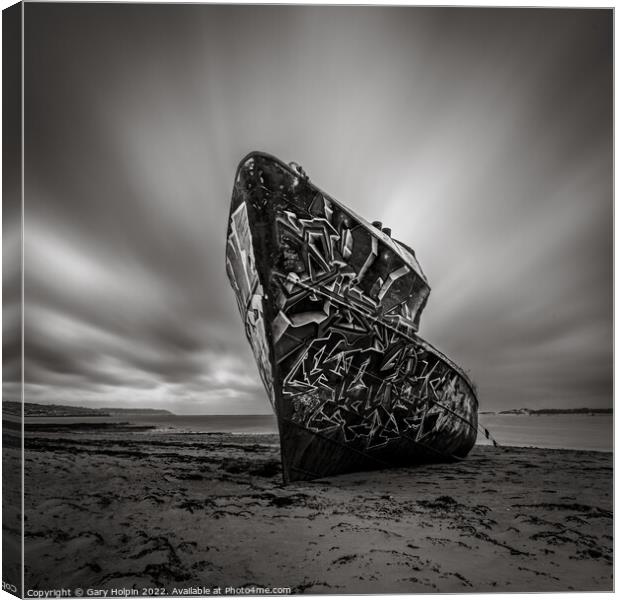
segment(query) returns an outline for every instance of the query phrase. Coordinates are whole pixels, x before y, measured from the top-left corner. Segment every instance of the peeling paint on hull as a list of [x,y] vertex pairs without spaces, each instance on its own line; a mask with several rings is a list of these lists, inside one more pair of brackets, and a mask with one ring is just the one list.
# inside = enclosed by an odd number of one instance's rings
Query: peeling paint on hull
[[314,186],[303,173],[266,154],[255,152],[242,159],[235,179],[227,237],[226,267],[262,380],[278,420],[285,482],[365,470],[465,458],[476,441],[478,402],[471,383],[459,367],[417,335],[420,316],[431,290],[413,252]]

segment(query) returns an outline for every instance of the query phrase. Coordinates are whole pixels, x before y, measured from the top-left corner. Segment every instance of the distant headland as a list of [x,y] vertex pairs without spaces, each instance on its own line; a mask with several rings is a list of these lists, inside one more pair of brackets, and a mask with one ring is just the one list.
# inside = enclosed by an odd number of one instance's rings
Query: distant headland
[[596,414],[613,414],[613,408],[583,408],[566,408],[552,409],[548,408],[544,409],[532,409],[526,408],[512,409],[500,411],[480,411],[479,414],[492,415],[549,415],[572,414],[587,414],[591,415]]
[[[119,408],[91,408],[49,404],[41,404],[26,402],[24,405],[24,417],[107,417],[140,415],[144,416],[161,415],[175,415],[170,411],[161,409]],[[20,417],[22,413],[22,406],[21,402],[5,401],[2,404],[3,412]]]

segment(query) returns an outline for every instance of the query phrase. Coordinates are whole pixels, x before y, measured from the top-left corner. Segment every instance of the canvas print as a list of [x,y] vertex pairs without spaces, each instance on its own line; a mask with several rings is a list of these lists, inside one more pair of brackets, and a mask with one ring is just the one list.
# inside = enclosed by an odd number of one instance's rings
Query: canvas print
[[23,598],[84,597],[612,591],[613,587],[613,224],[613,10],[605,9],[79,3],[24,2],[5,8],[3,15],[3,591]]

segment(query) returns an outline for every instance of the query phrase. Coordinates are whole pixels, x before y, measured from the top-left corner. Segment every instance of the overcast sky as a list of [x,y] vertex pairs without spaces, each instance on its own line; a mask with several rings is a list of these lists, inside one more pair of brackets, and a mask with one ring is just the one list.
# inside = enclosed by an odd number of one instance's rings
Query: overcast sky
[[[83,405],[164,408],[180,413],[270,413],[225,271],[225,236],[232,183],[238,160],[256,148],[301,163],[316,184],[369,220],[380,220],[416,251],[432,289],[419,333],[468,371],[478,386],[482,411],[513,407],[612,406],[612,11],[162,5],[26,4],[25,120],[26,401]],[[16,380],[17,369],[5,368],[5,378]]]

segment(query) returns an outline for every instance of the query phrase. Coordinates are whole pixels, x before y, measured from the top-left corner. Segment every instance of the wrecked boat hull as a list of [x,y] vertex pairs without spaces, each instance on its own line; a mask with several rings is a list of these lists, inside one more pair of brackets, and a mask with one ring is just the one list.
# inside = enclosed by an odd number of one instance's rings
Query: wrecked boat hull
[[227,235],[226,268],[267,395],[277,417],[280,435],[283,474],[285,482],[316,478],[347,472],[459,459],[465,457],[476,441],[478,403],[472,384],[460,368],[417,335],[420,316],[431,291],[414,252],[314,186],[302,172],[269,155],[255,152],[243,159],[236,174]]

